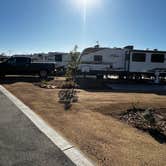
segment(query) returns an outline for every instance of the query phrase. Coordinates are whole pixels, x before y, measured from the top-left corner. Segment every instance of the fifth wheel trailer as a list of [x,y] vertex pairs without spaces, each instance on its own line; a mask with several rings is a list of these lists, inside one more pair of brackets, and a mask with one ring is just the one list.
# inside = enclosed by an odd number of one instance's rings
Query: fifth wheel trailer
[[105,75],[117,75],[122,78],[140,79],[143,77],[154,77],[159,79],[159,77],[165,78],[166,76],[166,51],[150,50],[137,50],[132,46],[127,46],[123,48],[107,48],[96,46],[98,47],[93,47],[85,49],[82,54],[80,58],[80,64],[78,68],[79,72],[80,73],[86,75],[95,75],[101,77]]

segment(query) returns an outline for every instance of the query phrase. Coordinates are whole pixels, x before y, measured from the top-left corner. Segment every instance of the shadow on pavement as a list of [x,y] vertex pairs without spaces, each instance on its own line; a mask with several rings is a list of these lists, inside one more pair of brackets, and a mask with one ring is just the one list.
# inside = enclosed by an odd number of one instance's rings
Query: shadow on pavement
[[[146,80],[141,81],[115,80],[106,79],[102,80],[92,79],[91,78],[85,79],[80,78],[76,80],[76,81],[79,88],[90,92],[107,92],[126,93],[153,93],[159,95],[166,95],[166,84],[164,83],[157,85],[154,84],[146,81]],[[7,76],[3,78],[0,78],[0,84],[11,84],[19,82],[36,83],[41,82],[41,80],[39,77],[35,76]],[[56,77],[51,77],[47,78],[47,81],[50,81],[54,79]]]
[[90,92],[109,92],[126,93],[152,93],[160,95],[166,95],[166,84],[163,83],[161,84],[156,85],[152,83],[145,80],[140,81],[116,80],[105,80],[87,79],[77,79],[77,83],[79,87],[80,88]]

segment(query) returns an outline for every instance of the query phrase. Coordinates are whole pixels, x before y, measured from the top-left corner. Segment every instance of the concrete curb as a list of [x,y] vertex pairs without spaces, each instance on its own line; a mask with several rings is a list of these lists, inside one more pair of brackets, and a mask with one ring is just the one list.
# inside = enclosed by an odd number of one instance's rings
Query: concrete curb
[[23,103],[16,97],[12,94],[6,89],[2,86],[0,84],[0,91],[14,103],[19,109],[21,111],[34,123],[36,127],[46,135],[58,148],[62,150],[71,161],[78,166],[93,166],[94,164],[88,158],[84,156],[84,154],[74,146],[70,143],[57,132],[43,120],[32,110],[27,106]]

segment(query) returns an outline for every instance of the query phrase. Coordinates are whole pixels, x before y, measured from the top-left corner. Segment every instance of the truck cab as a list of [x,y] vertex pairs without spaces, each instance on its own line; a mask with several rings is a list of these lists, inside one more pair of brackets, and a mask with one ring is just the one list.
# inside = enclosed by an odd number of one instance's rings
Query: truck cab
[[11,57],[6,61],[0,64],[0,74],[1,76],[10,75],[39,75],[41,77],[46,77],[50,74],[54,72],[55,68],[55,65],[50,63],[49,64],[43,63],[33,63],[31,62],[31,58],[27,57]]
[[29,58],[19,57],[15,58],[17,57],[12,57],[10,58],[6,61],[2,63],[1,64],[2,70],[4,71],[0,71],[6,75],[9,74],[9,75],[12,74],[10,75],[17,74],[24,74],[26,71],[26,73],[28,72],[27,68],[28,68],[31,62],[31,59]]

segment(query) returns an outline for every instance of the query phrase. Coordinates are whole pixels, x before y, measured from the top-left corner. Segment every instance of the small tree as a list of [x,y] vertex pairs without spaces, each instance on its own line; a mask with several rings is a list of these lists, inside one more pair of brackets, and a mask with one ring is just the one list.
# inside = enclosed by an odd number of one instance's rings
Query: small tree
[[65,76],[66,76],[67,80],[70,80],[75,81],[77,70],[79,63],[79,59],[80,53],[77,51],[78,47],[79,46],[75,45],[74,50],[70,52],[71,61],[70,62],[68,65]]
[[[70,52],[71,61],[70,62],[67,67],[66,73],[65,75],[66,79],[66,83],[65,84],[69,87],[71,88],[64,89],[59,92],[59,96],[60,102],[64,103],[64,107],[66,111],[68,109],[72,106],[72,102],[77,102],[78,100],[78,96],[77,98],[75,87],[76,89],[76,78],[77,70],[79,62],[79,58],[80,54],[81,53],[77,52],[78,47],[77,44],[74,48],[74,50]],[[73,86],[69,86],[70,83]]]

